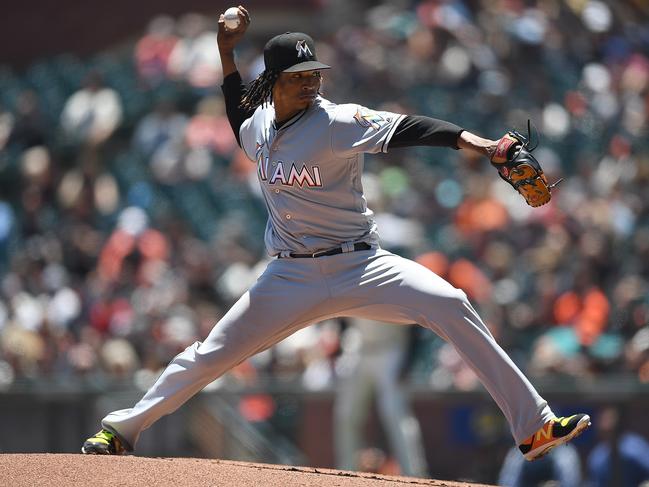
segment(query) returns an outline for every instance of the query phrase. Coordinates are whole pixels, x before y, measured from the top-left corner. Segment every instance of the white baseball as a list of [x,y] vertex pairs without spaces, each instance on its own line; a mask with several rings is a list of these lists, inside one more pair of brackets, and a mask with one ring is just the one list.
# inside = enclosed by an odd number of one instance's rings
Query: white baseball
[[224,13],[224,19],[225,27],[230,30],[234,30],[238,28],[240,21],[238,14],[240,10],[236,7],[229,7]]

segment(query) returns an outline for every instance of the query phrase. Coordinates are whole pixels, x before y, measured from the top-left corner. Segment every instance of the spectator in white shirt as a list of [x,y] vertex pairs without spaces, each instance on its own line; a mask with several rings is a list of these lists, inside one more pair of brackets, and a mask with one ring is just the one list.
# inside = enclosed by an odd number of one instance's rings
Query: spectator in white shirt
[[61,126],[66,136],[73,142],[94,147],[99,146],[109,138],[122,121],[123,112],[121,101],[116,91],[105,86],[100,73],[94,72],[88,75],[83,84],[83,88],[71,95],[64,107],[61,117]]

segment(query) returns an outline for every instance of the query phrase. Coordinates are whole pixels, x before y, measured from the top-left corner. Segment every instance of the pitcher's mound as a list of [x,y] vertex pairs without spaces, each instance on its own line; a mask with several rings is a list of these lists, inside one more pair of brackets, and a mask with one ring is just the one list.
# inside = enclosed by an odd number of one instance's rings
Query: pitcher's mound
[[131,456],[99,456],[75,454],[1,454],[0,459],[0,484],[15,487],[40,487],[44,486],[61,487],[149,487],[153,486],[198,487],[276,487],[335,487],[397,487],[404,486],[457,487],[476,487],[477,484],[388,476],[305,467],[296,467],[205,459],[185,458],[154,458]]

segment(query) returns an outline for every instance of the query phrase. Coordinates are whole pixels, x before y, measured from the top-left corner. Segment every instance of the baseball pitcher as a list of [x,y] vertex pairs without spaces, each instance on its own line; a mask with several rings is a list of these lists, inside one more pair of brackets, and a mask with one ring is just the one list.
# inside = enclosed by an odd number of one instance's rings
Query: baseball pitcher
[[83,453],[120,454],[133,450],[142,431],[164,415],[173,412],[198,391],[241,362],[312,323],[342,316],[427,327],[452,344],[478,377],[505,415],[515,440],[526,459],[533,460],[573,438],[591,424],[586,414],[557,418],[549,406],[495,340],[463,292],[423,266],[382,249],[372,210],[367,207],[361,182],[364,153],[380,153],[404,146],[440,146],[477,152],[489,158],[498,171],[533,207],[548,202],[552,188],[531,151],[526,137],[511,131],[499,140],[484,139],[452,123],[427,117],[373,110],[353,103],[337,104],[320,95],[323,73],[331,67],[317,60],[314,42],[307,34],[292,32],[270,38],[264,49],[265,70],[248,87],[243,84],[234,61],[234,49],[251,22],[247,9],[239,7],[239,26],[230,31],[220,16],[218,38],[224,77],[223,90],[229,119],[239,144],[255,168],[269,215],[265,233],[265,246],[273,258],[263,274],[214,327],[203,342],[196,342],[174,358],[143,398],[131,408],[111,412],[102,420],[102,430],[83,444]]

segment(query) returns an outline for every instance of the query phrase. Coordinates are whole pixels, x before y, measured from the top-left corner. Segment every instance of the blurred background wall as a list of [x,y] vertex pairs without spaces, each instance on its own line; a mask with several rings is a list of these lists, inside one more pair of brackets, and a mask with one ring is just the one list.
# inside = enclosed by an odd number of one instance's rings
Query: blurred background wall
[[[72,0],[53,3],[46,0],[38,0],[30,2],[4,2],[5,13],[0,20],[0,58],[3,63],[23,67],[37,59],[66,52],[82,55],[88,55],[135,37],[143,30],[152,17],[163,13],[176,17],[190,11],[214,16],[216,12],[222,12],[232,5],[224,1],[192,0],[180,3],[169,0],[131,2],[124,0],[112,2],[88,2]],[[262,23],[269,22],[276,24],[304,21],[316,5],[318,1],[284,0],[269,2],[253,0],[245,5],[262,14]]]

